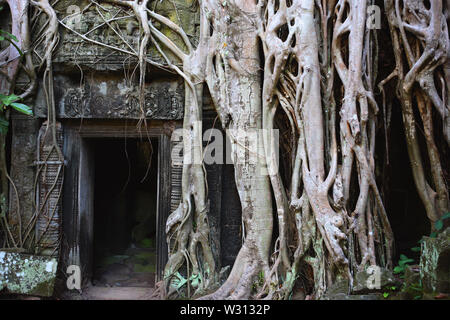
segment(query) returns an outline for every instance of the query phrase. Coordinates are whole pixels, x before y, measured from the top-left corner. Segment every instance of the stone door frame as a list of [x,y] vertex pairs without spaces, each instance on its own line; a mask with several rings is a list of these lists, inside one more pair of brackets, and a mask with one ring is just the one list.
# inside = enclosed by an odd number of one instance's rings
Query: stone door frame
[[134,120],[69,120],[63,122],[64,138],[63,152],[67,162],[65,167],[63,191],[63,203],[62,226],[63,234],[62,251],[63,267],[67,268],[70,265],[80,265],[84,285],[91,278],[93,267],[92,263],[93,257],[93,195],[93,182],[88,180],[93,178],[92,166],[93,156],[87,138],[158,138],[158,168],[156,242],[157,257],[156,268],[156,281],[162,280],[164,267],[168,258],[165,229],[165,223],[170,212],[172,185],[171,180],[171,152],[170,129],[178,124],[174,122],[149,120],[146,132],[138,129]]

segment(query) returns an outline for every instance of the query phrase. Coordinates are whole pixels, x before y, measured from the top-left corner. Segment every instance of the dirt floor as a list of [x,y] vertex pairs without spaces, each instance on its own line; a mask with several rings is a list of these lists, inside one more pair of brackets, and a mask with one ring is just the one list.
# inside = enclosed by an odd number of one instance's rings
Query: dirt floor
[[79,293],[72,292],[64,296],[63,299],[88,300],[147,300],[158,299],[152,296],[155,290],[155,283],[156,251],[153,247],[145,248],[132,246],[120,255],[108,255],[98,258],[94,272],[94,276],[90,284]]

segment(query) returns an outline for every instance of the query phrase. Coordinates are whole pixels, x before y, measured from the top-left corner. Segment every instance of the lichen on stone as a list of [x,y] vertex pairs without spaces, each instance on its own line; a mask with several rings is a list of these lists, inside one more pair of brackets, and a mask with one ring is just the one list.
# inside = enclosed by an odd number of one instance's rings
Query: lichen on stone
[[55,258],[41,256],[37,256],[14,253],[0,251],[0,290],[5,288],[11,293],[34,295],[41,296],[50,296],[53,294],[53,290],[57,267],[57,262]]

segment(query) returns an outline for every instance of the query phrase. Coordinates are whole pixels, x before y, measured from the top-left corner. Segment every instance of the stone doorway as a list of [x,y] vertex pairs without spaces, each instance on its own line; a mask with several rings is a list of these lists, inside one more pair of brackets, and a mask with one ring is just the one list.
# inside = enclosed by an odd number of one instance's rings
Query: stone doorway
[[164,129],[164,122],[154,122],[145,133],[132,124],[121,121],[109,121],[93,120],[82,123],[73,121],[64,124],[64,150],[67,161],[64,184],[63,215],[63,232],[64,236],[62,258],[67,264],[80,266],[85,299],[111,299],[128,296],[132,299],[149,299],[149,294],[157,281],[162,280],[162,271],[167,260],[167,248],[164,227],[170,208],[172,193],[179,187],[173,183],[170,155],[170,140]]
[[156,264],[156,234],[158,178],[158,140],[149,138],[94,138],[87,141],[93,151],[94,161],[93,196],[94,200],[93,253],[93,276],[92,283],[97,286],[114,287],[153,287],[155,282]]

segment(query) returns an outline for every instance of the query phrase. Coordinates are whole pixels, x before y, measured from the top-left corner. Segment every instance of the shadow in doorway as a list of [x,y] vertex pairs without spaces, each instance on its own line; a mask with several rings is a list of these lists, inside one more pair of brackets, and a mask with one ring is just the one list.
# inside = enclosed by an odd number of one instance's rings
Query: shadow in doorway
[[[136,139],[102,139],[90,139],[95,160],[94,181],[94,223],[93,278],[92,282],[95,287],[124,288],[129,291],[131,287],[153,287],[155,282],[156,262],[156,234],[158,163],[158,140]],[[111,290],[106,295],[122,294],[122,291]]]

